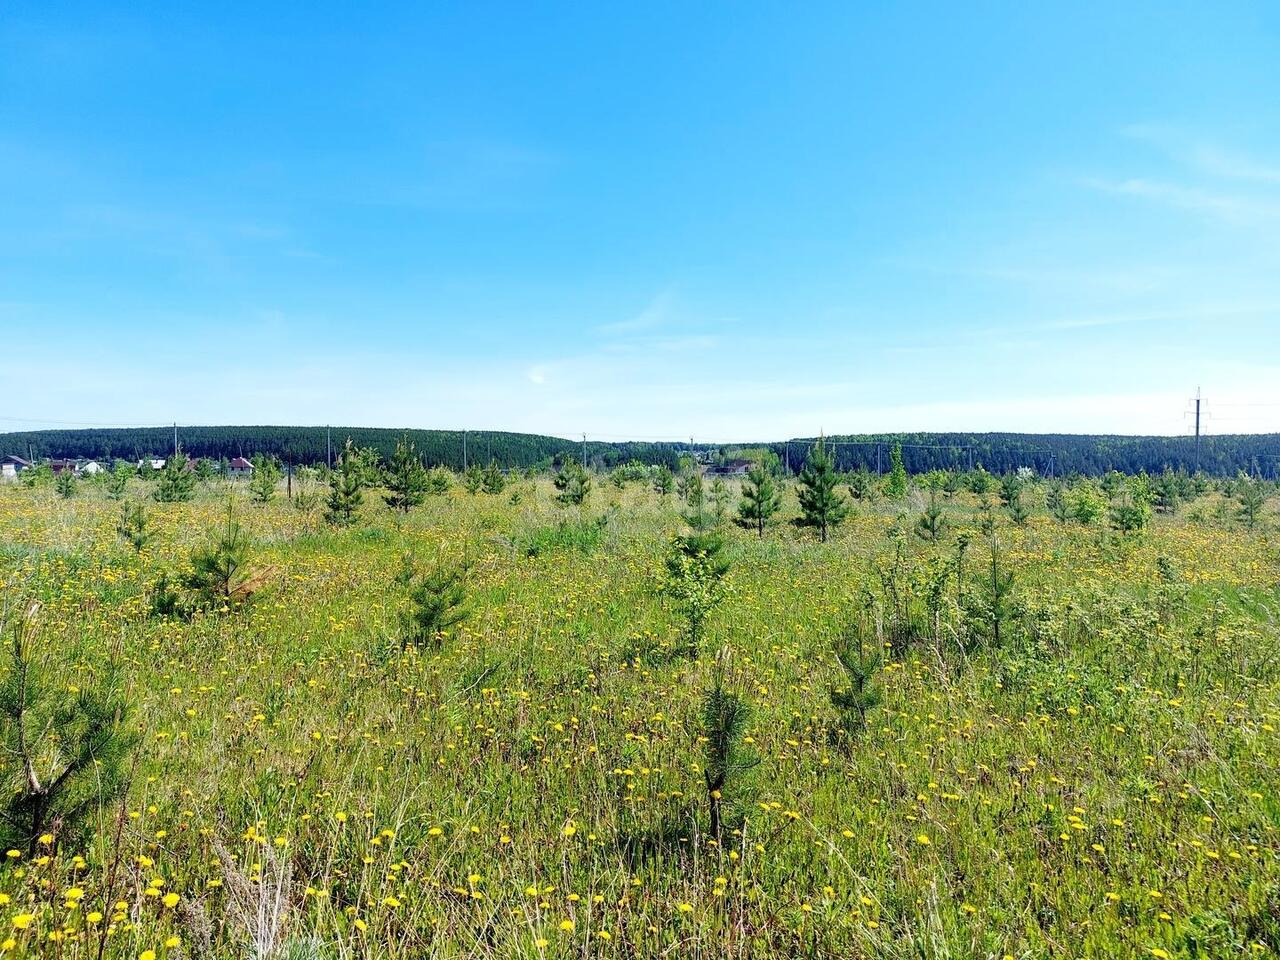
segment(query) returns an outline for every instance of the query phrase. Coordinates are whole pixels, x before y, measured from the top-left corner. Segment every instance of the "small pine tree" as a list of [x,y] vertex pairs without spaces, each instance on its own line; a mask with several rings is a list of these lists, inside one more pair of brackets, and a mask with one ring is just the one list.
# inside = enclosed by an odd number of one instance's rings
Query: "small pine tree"
[[870,473],[864,466],[860,466],[847,476],[847,484],[851,498],[855,501],[868,501],[874,498],[874,484]]
[[196,476],[188,469],[186,458],[180,447],[165,462],[163,469],[159,473],[153,497],[158,503],[189,502],[195,497]]
[[980,497],[989,494],[995,486],[995,480],[981,463],[967,475],[967,483],[969,490]]
[[716,523],[723,523],[726,515],[731,497],[728,487],[720,477],[716,477],[712,482],[708,499],[711,503]]
[[1065,497],[1071,517],[1083,525],[1092,525],[1103,517],[1107,509],[1107,498],[1096,483],[1090,480],[1081,480],[1074,485],[1066,492]]
[[275,496],[282,473],[275,459],[261,454],[254,457],[252,461],[253,467],[249,488],[251,499],[255,502],[261,504],[269,503]]
[[194,467],[194,473],[197,480],[200,484],[205,485],[209,484],[217,475],[217,471],[215,463],[210,459],[206,457],[202,457],[197,460]]
[[938,501],[938,491],[936,487],[931,486],[929,492],[929,501],[923,513],[917,520],[915,528],[916,533],[921,539],[936,543],[944,534],[948,525],[948,521]]
[[1112,506],[1110,513],[1110,521],[1114,530],[1121,533],[1139,533],[1149,525],[1152,515],[1151,501],[1152,495],[1149,479],[1144,472],[1137,476],[1127,478],[1126,483],[1121,492],[1119,502]]
[[346,527],[355,523],[358,509],[363,502],[364,472],[350,438],[345,444],[337,466],[330,474],[330,492],[326,506],[325,520],[332,525]]
[[52,469],[48,463],[43,463],[26,468],[18,475],[26,488],[42,488],[53,484],[54,476]]
[[473,463],[466,468],[463,472],[461,481],[464,488],[470,494],[474,495],[479,493],[483,486],[483,472],[479,466]]
[[670,468],[665,465],[660,465],[654,469],[652,482],[654,491],[658,494],[663,497],[669,496],[674,487],[675,481],[674,475]]
[[[1166,468],[1162,475],[1152,484],[1152,504],[1156,511],[1163,514],[1172,515],[1176,514],[1182,497],[1182,489],[1179,475],[1174,474],[1172,470]],[[1184,474],[1181,479],[1186,479]]]
[[48,837],[74,836],[89,828],[92,813],[124,794],[127,784],[125,765],[139,738],[127,731],[130,711],[113,668],[104,672],[96,687],[70,687],[64,682],[50,682],[45,673],[56,644],[37,646],[32,641],[39,607],[33,604],[25,613],[12,618],[0,613],[0,636],[11,633],[8,649],[9,669],[0,684],[0,740],[9,759],[4,766],[5,790],[0,811],[0,841],[8,848],[24,848],[32,855]]
[[55,477],[54,488],[58,495],[63,499],[69,499],[75,496],[77,488],[77,482],[76,477],[73,471],[69,469],[65,469]]
[[559,492],[556,499],[563,506],[582,506],[588,497],[591,487],[591,480],[589,472],[570,456],[554,480],[555,487]]
[[700,513],[705,503],[705,489],[702,475],[696,468],[691,465],[689,472],[682,474],[679,478],[677,484],[677,491],[680,498],[685,504],[690,513]]
[[1008,512],[1011,520],[1018,526],[1025,526],[1029,520],[1030,516],[1030,512],[1025,504],[1022,492],[1023,491],[1019,490],[1008,505]]
[[482,479],[482,486],[485,493],[493,495],[500,494],[505,487],[506,480],[504,474],[495,461],[491,460],[483,472]]
[[366,446],[364,447],[353,447],[353,458],[364,488],[376,487],[381,481],[383,474],[381,457],[376,448]]
[[799,478],[798,495],[801,512],[799,524],[817,529],[823,542],[828,539],[829,530],[843,521],[848,513],[848,505],[836,488],[838,480],[831,457],[826,453],[824,441],[820,438],[812,449]]
[[319,472],[316,468],[304,465],[297,468],[294,479],[294,486],[293,505],[299,512],[308,513],[316,508],[320,502],[320,493],[316,488]]
[[756,465],[749,472],[742,489],[742,498],[738,506],[738,521],[742,526],[753,529],[762,537],[769,522],[781,509],[782,497],[771,474],[761,465]]
[[134,474],[135,469],[124,461],[117,461],[107,478],[105,487],[106,495],[110,500],[117,501],[124,499],[130,477]]
[[202,602],[213,607],[231,607],[245,599],[241,589],[246,582],[247,566],[252,547],[252,539],[235,519],[232,507],[229,501],[225,523],[212,531],[206,542],[193,550],[191,557],[192,571],[184,577],[184,585],[195,592]]
[[887,498],[894,501],[900,501],[906,496],[908,485],[908,477],[904,463],[901,443],[895,443],[891,451],[891,470],[884,484],[884,491]]
[[1101,480],[1101,485],[1102,489],[1108,498],[1114,498],[1119,495],[1125,486],[1126,482],[1126,478],[1124,474],[1115,469],[1106,471]]
[[408,589],[409,607],[401,616],[403,646],[439,648],[448,631],[464,621],[469,615],[465,578],[468,565],[446,565],[439,562],[427,573],[420,575],[414,567],[412,557],[407,555],[398,581]]
[[972,625],[971,633],[978,640],[984,640],[993,647],[1000,647],[1002,640],[1002,628],[1012,615],[1011,599],[1015,581],[1014,573],[1004,569],[1002,553],[994,512],[989,509],[982,525],[989,547],[989,563],[986,576],[979,580],[980,592],[975,603],[967,612]]
[[687,627],[685,653],[695,659],[698,655],[704,626],[708,617],[727,595],[726,575],[730,565],[728,559],[723,556],[724,539],[717,531],[696,530],[674,538],[666,562],[666,576],[662,586],[663,592],[674,599],[681,611]]
[[862,629],[852,626],[839,633],[834,648],[834,653],[842,674],[838,683],[829,690],[829,699],[837,714],[836,740],[846,752],[866,728],[868,714],[881,703],[882,693],[876,678],[882,662],[875,648],[868,649]]
[[124,505],[116,528],[117,534],[138,552],[142,550],[150,539],[150,534],[147,528],[147,516],[141,501]]
[[424,502],[430,485],[428,473],[417,454],[414,443],[405,438],[398,442],[384,475],[383,484],[388,492],[383,497],[385,504],[392,510],[407,515],[411,510]]
[[1238,516],[1248,529],[1254,529],[1262,515],[1266,501],[1266,496],[1261,483],[1241,473],[1237,484]]
[[1023,483],[1017,473],[1009,472],[1000,477],[999,494],[1002,506],[1009,508],[1020,495]]
[[1045,495],[1046,506],[1050,513],[1061,523],[1067,523],[1071,518],[1070,506],[1065,495],[1064,487],[1061,482],[1052,482],[1048,488]]
[[453,481],[453,475],[448,469],[441,467],[435,467],[428,471],[427,476],[426,492],[431,495],[442,495],[448,491]]
[[742,741],[750,715],[749,705],[740,696],[726,689],[721,670],[717,667],[712,684],[704,693],[701,712],[701,737],[704,747],[703,773],[708,802],[710,836],[718,842],[723,839],[723,808],[731,781],[748,771],[758,763],[758,759],[742,750]]

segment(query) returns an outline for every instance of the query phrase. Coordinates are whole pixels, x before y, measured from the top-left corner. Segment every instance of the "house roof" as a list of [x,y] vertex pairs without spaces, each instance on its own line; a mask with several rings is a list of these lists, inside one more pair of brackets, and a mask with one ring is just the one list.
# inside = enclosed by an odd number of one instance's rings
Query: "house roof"
[[8,455],[4,458],[4,462],[10,463],[16,466],[24,468],[31,466],[31,463],[23,458],[16,455]]
[[236,457],[227,462],[229,469],[241,470],[248,469],[253,469],[252,463],[244,457]]
[[755,465],[754,461],[747,459],[736,459],[726,461],[721,464],[712,464],[707,468],[709,473],[730,473],[747,472]]

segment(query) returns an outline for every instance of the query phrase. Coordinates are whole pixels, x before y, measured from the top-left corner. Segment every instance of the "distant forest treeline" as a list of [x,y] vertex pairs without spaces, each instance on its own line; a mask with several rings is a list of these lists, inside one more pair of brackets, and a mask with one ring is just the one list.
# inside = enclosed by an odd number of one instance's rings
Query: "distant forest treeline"
[[[293,464],[321,464],[329,457],[328,438],[332,439],[332,455],[335,460],[348,437],[357,446],[374,448],[386,459],[403,437],[410,439],[426,463],[461,470],[464,458],[463,431],[346,427],[236,426],[178,427],[178,439],[185,453],[194,458],[226,459],[265,454]],[[32,458],[140,459],[147,456],[163,456],[172,451],[174,437],[173,428],[99,428],[91,429],[42,430],[0,434],[0,457],[11,454]],[[525,467],[584,455],[582,442],[557,437],[496,431],[467,431],[465,439],[466,462],[483,465],[493,460],[503,467]],[[635,442],[609,443],[587,442],[587,460],[609,467],[635,459],[648,463],[664,463],[673,467],[688,445]]]
[[[1275,479],[1280,471],[1280,434],[1209,436],[1197,443],[1190,437],[993,433],[908,433],[873,435],[837,435],[825,438],[840,470],[888,471],[893,444],[901,443],[905,467],[913,474],[935,469],[964,469],[980,466],[997,475],[1026,466],[1046,475],[1158,472],[1200,469],[1210,475],[1233,476],[1240,471]],[[172,428],[46,429],[0,434],[0,455],[136,460],[149,455],[163,456],[173,448]],[[328,454],[325,427],[253,426],[179,427],[178,438],[186,454],[218,460],[265,453],[292,464],[324,463]],[[468,431],[465,436],[466,462],[514,468],[561,462],[566,456],[582,457],[583,442],[549,436],[493,431]],[[347,437],[388,457],[401,437],[409,437],[427,464],[462,469],[464,456],[463,431],[333,427],[331,433],[334,457]],[[589,463],[606,469],[631,460],[674,467],[690,449],[688,443],[608,442],[590,441],[584,446]],[[766,444],[793,472],[802,466],[815,437]],[[712,447],[713,453],[732,457],[735,447]]]
[[[1202,436],[1198,449],[1195,437],[997,433],[907,433],[891,435],[848,435],[825,438],[839,471],[851,471],[861,467],[873,472],[889,470],[890,450],[900,442],[905,469],[914,474],[936,469],[966,469],[980,467],[998,475],[1027,466],[1042,475],[1100,475],[1112,470],[1133,475],[1143,470],[1155,474],[1168,469],[1193,473],[1198,469],[1213,476],[1235,476],[1239,471],[1274,479],[1280,469],[1280,434]],[[772,450],[795,470],[817,438],[807,438],[771,444]]]

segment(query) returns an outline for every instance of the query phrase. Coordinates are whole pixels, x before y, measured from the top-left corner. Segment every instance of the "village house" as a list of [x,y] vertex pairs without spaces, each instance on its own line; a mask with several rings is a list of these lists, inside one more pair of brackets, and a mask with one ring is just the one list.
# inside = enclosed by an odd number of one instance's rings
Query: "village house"
[[745,477],[754,466],[754,461],[746,459],[732,459],[722,463],[709,465],[705,471],[706,475],[726,477]]
[[231,478],[247,478],[251,476],[253,471],[253,466],[251,462],[243,457],[235,457],[227,462],[226,475]]
[[0,460],[0,480],[8,481],[17,479],[19,473],[31,466],[30,462],[16,455],[9,455]]

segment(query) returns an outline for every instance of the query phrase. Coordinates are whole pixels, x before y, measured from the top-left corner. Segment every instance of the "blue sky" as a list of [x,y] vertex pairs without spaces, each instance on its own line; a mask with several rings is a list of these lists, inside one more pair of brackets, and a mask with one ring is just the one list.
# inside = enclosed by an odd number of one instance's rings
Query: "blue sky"
[[1186,433],[1187,398],[1203,387],[1211,432],[1280,430],[1280,7],[1266,3],[969,3],[921,3],[367,4],[54,4],[17,1],[0,11],[0,325],[5,385],[0,430],[66,423],[321,423],[510,429],[602,437],[741,439],[858,431],[933,429]]

